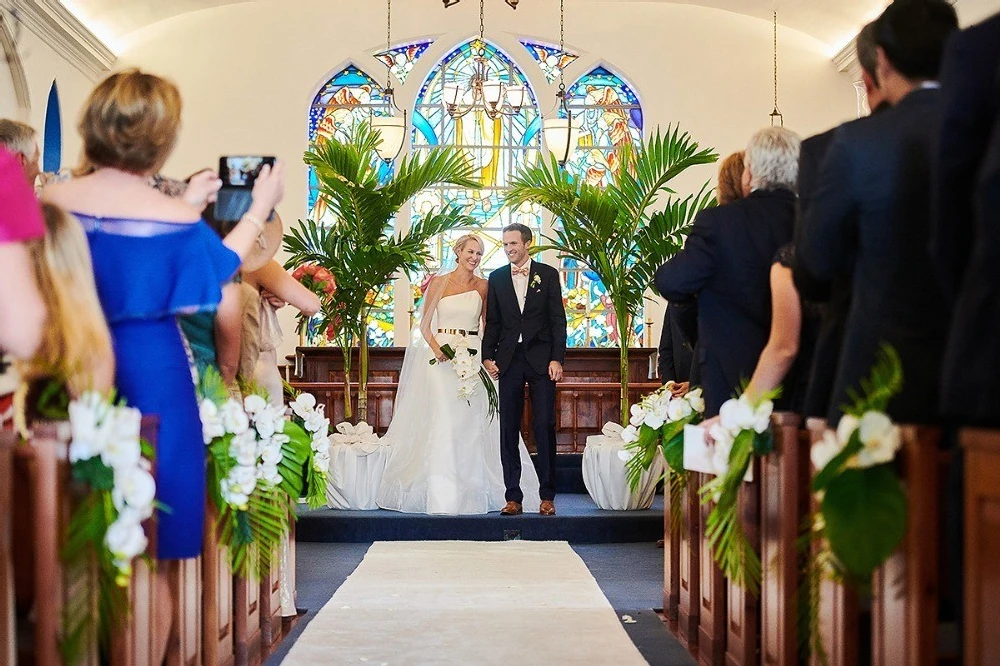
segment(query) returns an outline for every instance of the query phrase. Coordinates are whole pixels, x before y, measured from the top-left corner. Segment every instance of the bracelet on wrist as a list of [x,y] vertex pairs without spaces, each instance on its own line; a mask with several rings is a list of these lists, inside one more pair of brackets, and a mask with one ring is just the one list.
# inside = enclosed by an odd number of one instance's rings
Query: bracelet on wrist
[[242,218],[250,222],[256,226],[259,232],[263,232],[264,228],[264,223],[260,219],[253,215],[249,213],[245,213]]

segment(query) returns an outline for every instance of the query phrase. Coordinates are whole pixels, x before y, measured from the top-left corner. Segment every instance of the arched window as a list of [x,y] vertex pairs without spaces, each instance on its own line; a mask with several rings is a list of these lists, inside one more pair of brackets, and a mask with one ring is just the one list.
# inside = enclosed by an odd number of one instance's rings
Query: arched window
[[[566,166],[568,172],[597,186],[605,186],[611,182],[620,164],[619,151],[623,146],[641,143],[643,124],[642,110],[637,96],[625,81],[604,67],[597,67],[578,79],[568,90],[568,104],[581,127],[578,145]],[[564,276],[564,294],[569,322],[568,341],[569,346],[603,347],[618,344],[619,336],[616,319],[604,286],[595,273],[579,265],[572,259],[562,259],[560,268]],[[643,317],[637,317],[634,323],[634,344],[641,344],[644,328]]]
[[[368,75],[353,65],[349,65],[323,85],[313,99],[308,117],[308,137],[310,144],[323,141],[331,137],[345,138],[356,125],[367,120],[372,114],[381,115],[386,110],[383,89]],[[394,339],[393,287],[389,285],[378,293],[369,295],[377,307],[372,312],[372,321],[369,326],[369,344],[376,346],[392,346]],[[318,196],[319,188],[314,170],[310,166],[308,174],[308,210],[311,218],[320,221],[328,220],[326,205]],[[391,174],[391,165],[378,160],[383,177]]]
[[[513,176],[524,163],[536,159],[540,145],[540,119],[535,96],[528,81],[516,63],[493,45],[474,39],[462,44],[447,55],[427,77],[417,97],[413,114],[412,150],[416,155],[442,145],[462,146],[475,169],[474,177],[481,180],[483,188],[475,190],[443,188],[421,192],[412,203],[412,216],[419,217],[446,204],[458,206],[462,212],[475,218],[484,225],[476,232],[483,238],[486,248],[482,266],[485,273],[504,264],[506,260],[501,243],[502,228],[512,222],[521,222],[533,229],[537,239],[541,231],[541,215],[537,206],[526,205],[512,211],[504,207],[505,193]],[[472,75],[475,59],[480,48],[484,51],[491,78],[526,86],[529,100],[517,114],[490,119],[484,110],[476,109],[459,118],[451,118],[442,100],[444,83],[456,82],[464,87]],[[450,261],[450,241],[466,231],[456,231],[438,240],[433,251],[436,263],[428,269],[435,273],[443,262]],[[470,93],[461,102],[471,102]]]

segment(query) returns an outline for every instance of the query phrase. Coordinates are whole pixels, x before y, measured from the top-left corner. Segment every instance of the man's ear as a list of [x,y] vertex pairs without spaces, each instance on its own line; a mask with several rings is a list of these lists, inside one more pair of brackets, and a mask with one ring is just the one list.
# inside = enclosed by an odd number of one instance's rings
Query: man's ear
[[877,57],[875,77],[880,84],[884,83],[887,77],[890,73],[894,69],[883,47],[877,45],[876,50]]

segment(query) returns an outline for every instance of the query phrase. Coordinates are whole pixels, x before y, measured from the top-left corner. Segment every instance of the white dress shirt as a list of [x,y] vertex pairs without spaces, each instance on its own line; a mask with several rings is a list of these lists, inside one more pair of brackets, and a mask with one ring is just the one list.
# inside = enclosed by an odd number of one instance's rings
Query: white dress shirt
[[[517,298],[519,307],[522,313],[524,309],[531,267],[531,261],[530,257],[522,266],[528,270],[528,275],[514,274],[514,270],[517,266],[511,265],[511,271],[513,284]],[[519,336],[518,343],[523,342],[523,336]]]

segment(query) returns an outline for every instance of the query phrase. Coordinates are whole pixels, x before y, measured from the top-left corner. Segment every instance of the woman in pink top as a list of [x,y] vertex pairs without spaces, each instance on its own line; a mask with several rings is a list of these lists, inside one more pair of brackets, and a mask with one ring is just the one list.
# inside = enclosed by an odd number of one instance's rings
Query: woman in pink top
[[38,203],[17,159],[9,152],[0,147],[0,349],[18,358],[27,359],[33,355],[40,341],[45,317],[44,305],[34,281],[32,265],[23,241],[43,237],[45,228]]

